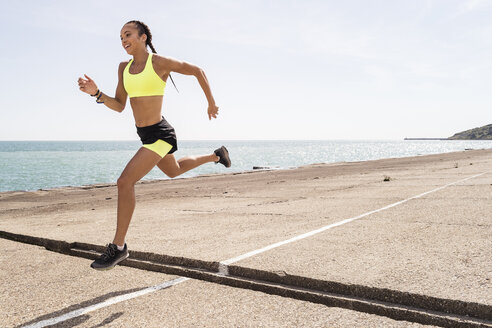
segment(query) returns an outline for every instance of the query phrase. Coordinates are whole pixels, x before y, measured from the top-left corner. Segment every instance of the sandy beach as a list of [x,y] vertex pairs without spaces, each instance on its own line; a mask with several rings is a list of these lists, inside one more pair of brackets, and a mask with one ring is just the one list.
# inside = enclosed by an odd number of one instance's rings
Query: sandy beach
[[[130,258],[112,270],[100,273],[89,268],[91,260],[113,236],[116,222],[117,186],[101,185],[21,192],[0,192],[0,279],[2,327],[17,327],[39,323],[61,327],[227,327],[418,327],[423,326],[464,327],[492,327],[492,150],[471,150],[444,154],[348,163],[316,164],[288,170],[256,171],[182,179],[142,182],[136,185],[137,204],[127,237]],[[176,281],[180,276],[193,279]],[[159,286],[171,280],[170,286]]]

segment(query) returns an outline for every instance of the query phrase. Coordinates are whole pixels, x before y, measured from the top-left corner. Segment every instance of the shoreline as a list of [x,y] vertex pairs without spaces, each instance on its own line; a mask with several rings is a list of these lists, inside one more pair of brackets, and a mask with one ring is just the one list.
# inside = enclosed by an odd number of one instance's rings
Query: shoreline
[[[55,146],[49,142],[39,146],[34,146],[28,142],[25,146],[9,145],[0,149],[0,160],[5,168],[0,173],[0,192],[46,190],[116,183],[119,174],[134,153],[135,147],[124,142],[115,144],[103,142],[99,143],[84,142],[81,146]],[[302,140],[298,142],[276,141],[268,142],[230,141],[230,151],[233,157],[233,167],[228,169],[205,165],[186,173],[178,178],[187,178],[205,175],[229,172],[249,172],[256,166],[281,168],[285,169],[298,167],[315,163],[335,163],[426,155],[460,151],[468,149],[485,149],[492,148],[492,143],[485,141],[459,141],[454,142],[444,141],[379,141],[375,140],[317,141]],[[206,142],[183,142],[181,152],[177,157],[207,152]],[[144,181],[169,179],[163,173],[153,168],[144,178]]]
[[[136,185],[148,184],[153,183],[158,183],[164,181],[170,181],[187,180],[201,178],[223,176],[228,177],[226,176],[249,174],[260,172],[285,171],[294,170],[307,167],[318,166],[326,166],[341,165],[349,163],[368,163],[376,161],[382,161],[396,159],[407,159],[418,158],[428,156],[434,156],[450,154],[456,154],[464,152],[477,151],[486,151],[491,149],[484,148],[480,149],[466,149],[459,151],[457,151],[429,154],[421,154],[410,156],[394,157],[390,157],[357,161],[347,161],[314,163],[285,168],[281,167],[277,168],[278,167],[265,168],[268,166],[264,166],[260,169],[254,169],[242,171],[215,173],[208,173],[185,177],[157,179],[142,179],[137,182]],[[112,187],[116,187],[116,182],[110,182],[106,183],[99,183],[84,185],[71,185],[48,188],[43,188],[28,190],[16,190],[0,191],[0,196],[4,194],[15,193],[49,192],[50,191],[79,189],[86,190]]]

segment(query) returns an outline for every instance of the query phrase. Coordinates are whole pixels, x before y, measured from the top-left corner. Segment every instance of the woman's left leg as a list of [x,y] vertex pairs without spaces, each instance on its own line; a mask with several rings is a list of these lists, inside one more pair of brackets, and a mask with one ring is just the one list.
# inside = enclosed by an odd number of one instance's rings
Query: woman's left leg
[[174,154],[168,154],[161,159],[157,165],[161,171],[171,178],[178,176],[188,171],[206,163],[212,162],[216,162],[220,158],[213,153],[209,155],[191,156],[187,156],[176,161]]
[[[149,149],[142,146],[126,166],[117,182],[118,190],[117,225],[115,236],[113,242],[108,245],[104,253],[91,264],[91,267],[98,270],[105,270],[113,268],[117,264],[128,257],[128,251],[125,242],[125,238],[133,213],[135,206],[135,198],[134,187],[135,183],[145,176],[161,159],[161,156]],[[117,246],[123,246],[122,249]]]

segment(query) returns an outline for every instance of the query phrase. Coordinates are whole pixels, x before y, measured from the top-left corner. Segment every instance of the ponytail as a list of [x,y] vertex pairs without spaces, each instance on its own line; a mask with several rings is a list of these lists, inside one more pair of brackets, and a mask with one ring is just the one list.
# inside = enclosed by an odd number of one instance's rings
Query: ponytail
[[[151,51],[156,54],[157,53],[152,43],[152,35],[148,26],[144,23],[140,21],[136,20],[133,20],[128,22],[124,25],[132,23],[135,24],[135,25],[138,30],[139,37],[140,36],[146,33],[147,38],[146,43],[146,45],[150,47]],[[170,73],[169,76],[174,86],[178,93],[179,93],[179,91],[176,86]]]

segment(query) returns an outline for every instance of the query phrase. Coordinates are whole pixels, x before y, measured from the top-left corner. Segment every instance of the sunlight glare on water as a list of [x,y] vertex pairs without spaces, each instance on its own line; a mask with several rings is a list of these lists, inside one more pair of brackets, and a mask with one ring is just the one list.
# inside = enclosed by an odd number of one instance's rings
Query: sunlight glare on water
[[[176,158],[191,155],[210,154],[223,144],[228,148],[233,166],[229,169],[210,163],[186,173],[180,177],[190,177],[203,174],[238,172],[252,170],[254,166],[289,168],[315,163],[349,162],[450,152],[468,149],[492,149],[492,141],[433,140],[411,141],[364,141],[329,140],[325,141],[181,141],[178,145],[179,149],[175,154]],[[139,141],[82,141],[78,142],[46,141],[0,141],[0,191],[46,189],[67,186],[75,186],[106,183],[115,183],[124,168],[140,146]],[[158,168],[154,168],[144,179],[163,179],[167,178]]]

